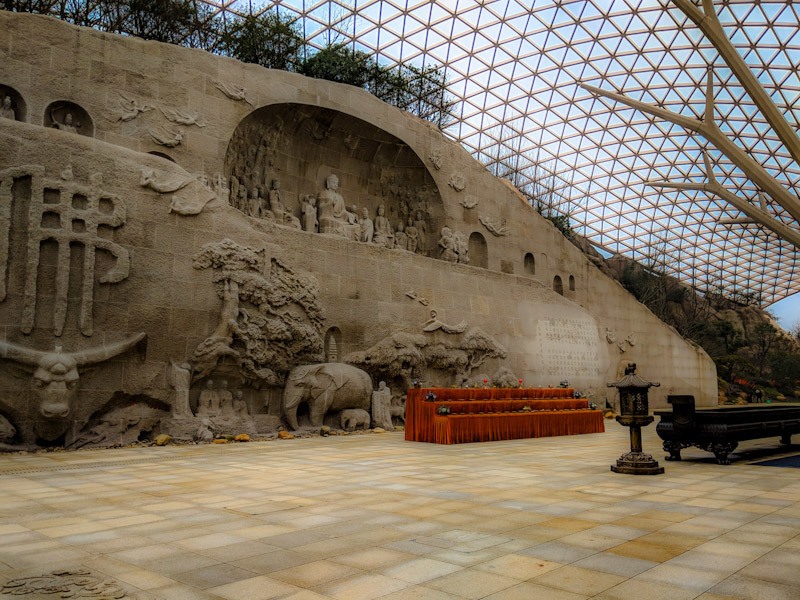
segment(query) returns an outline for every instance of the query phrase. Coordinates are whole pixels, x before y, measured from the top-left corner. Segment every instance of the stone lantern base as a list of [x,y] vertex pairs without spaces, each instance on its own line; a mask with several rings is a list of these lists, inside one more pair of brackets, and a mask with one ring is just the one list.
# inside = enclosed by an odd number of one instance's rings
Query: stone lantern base
[[639,475],[648,475],[663,474],[664,470],[650,454],[632,451],[624,454],[617,460],[616,465],[611,465],[610,469],[614,472],[619,473]]

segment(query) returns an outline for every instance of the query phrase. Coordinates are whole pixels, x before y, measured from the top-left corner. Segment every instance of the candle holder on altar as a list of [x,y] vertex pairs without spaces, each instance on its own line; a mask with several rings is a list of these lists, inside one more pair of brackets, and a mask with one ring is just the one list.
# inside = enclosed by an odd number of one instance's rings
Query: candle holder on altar
[[664,474],[664,470],[652,456],[642,451],[642,443],[641,428],[653,422],[654,417],[649,415],[648,393],[649,387],[659,387],[660,383],[649,382],[636,375],[636,363],[629,363],[625,371],[625,375],[621,380],[607,384],[608,387],[614,387],[618,388],[620,400],[620,415],[615,418],[620,424],[630,428],[630,452],[623,454],[611,468],[612,472],[640,475]]

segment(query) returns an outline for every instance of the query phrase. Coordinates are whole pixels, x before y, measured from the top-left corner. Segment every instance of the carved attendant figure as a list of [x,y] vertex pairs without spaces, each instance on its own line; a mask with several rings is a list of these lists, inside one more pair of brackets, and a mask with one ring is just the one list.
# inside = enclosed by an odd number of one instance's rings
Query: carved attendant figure
[[11,98],[9,96],[5,96],[0,113],[0,117],[9,119],[13,120],[16,118],[14,110],[13,110]]
[[213,380],[208,379],[206,383],[206,388],[200,394],[198,404],[197,416],[215,416],[218,414],[220,406],[220,398],[218,392],[213,389]]
[[272,180],[269,192],[269,207],[273,212],[277,221],[282,223],[283,219],[283,216],[286,210],[283,200],[283,195],[280,189],[280,183],[278,179]]
[[250,197],[248,202],[247,211],[250,217],[259,218],[262,216],[261,211],[261,204],[258,193],[258,190],[255,186],[250,193]]
[[409,216],[408,220],[407,225],[405,229],[405,233],[408,239],[407,246],[407,250],[411,252],[416,253],[418,245],[419,237],[419,233],[417,229],[414,224],[413,218]]
[[374,226],[373,222],[369,217],[369,213],[367,208],[363,208],[361,218],[359,219],[360,231],[360,242],[372,243],[374,235]]
[[173,418],[184,418],[193,416],[189,403],[189,391],[191,383],[191,366],[186,363],[180,364],[171,362],[169,373],[170,383],[174,390],[175,395],[172,407],[172,414]]
[[393,431],[391,415],[391,390],[387,387],[385,381],[380,381],[378,390],[372,393],[372,420],[375,426],[380,427],[388,431]]
[[222,380],[220,384],[220,389],[218,392],[219,398],[220,412],[221,416],[226,417],[232,416],[234,412],[233,403],[233,394],[228,389],[228,384],[227,380]]
[[469,264],[470,261],[468,253],[468,243],[464,234],[460,232],[456,232],[454,235],[455,251],[457,255],[457,262],[461,264]]
[[243,185],[238,186],[238,192],[236,197],[235,208],[245,213],[245,214],[249,214],[247,192],[247,188]]
[[69,112],[66,113],[63,123],[58,121],[55,114],[55,111],[51,111],[52,127],[65,131],[72,133],[77,133],[77,127],[73,123],[73,115]]
[[403,250],[407,250],[408,238],[404,230],[404,224],[402,220],[398,224],[398,228],[394,235],[395,239],[395,247]]
[[414,222],[414,225],[418,233],[418,243],[416,252],[423,255],[427,255],[428,251],[427,242],[427,236],[428,230],[427,223],[424,218],[421,210],[417,210]]
[[452,231],[449,227],[443,227],[441,231],[441,236],[438,244],[441,249],[440,258],[446,261],[455,263],[458,262],[458,256],[456,252],[456,244],[453,236]]
[[374,231],[373,242],[379,245],[387,247],[393,247],[394,237],[389,220],[385,216],[385,209],[383,205],[380,205],[377,210],[376,217],[374,221]]
[[303,198],[301,210],[303,219],[303,230],[311,232],[316,232],[318,223],[317,218],[316,198],[312,195],[307,195]]
[[247,404],[243,398],[243,394],[242,390],[237,390],[234,392],[233,409],[234,414],[238,417],[246,417],[248,414]]

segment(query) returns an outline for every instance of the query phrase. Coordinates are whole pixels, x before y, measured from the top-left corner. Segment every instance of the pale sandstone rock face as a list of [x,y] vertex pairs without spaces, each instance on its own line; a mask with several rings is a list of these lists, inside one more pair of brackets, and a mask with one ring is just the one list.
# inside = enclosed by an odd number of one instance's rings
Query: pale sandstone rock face
[[[650,396],[653,407],[664,406],[667,393],[695,394],[700,405],[716,403],[716,372],[709,357],[665,326],[524,203],[516,192],[427,124],[352,87],[261,68],[192,50],[99,33],[41,17],[0,12],[0,27],[9,42],[0,46],[0,251],[0,445],[4,449],[61,446],[117,445],[166,433],[178,439],[212,440],[217,435],[274,433],[281,424],[283,391],[289,373],[298,366],[349,361],[392,390],[389,415],[401,421],[403,392],[413,378],[432,385],[459,385],[483,373],[511,373],[529,385],[556,385],[562,380],[601,401],[625,364],[636,361],[642,374],[663,384]],[[298,426],[310,424],[307,400],[298,407]],[[364,390],[363,406],[370,407],[373,389]],[[339,413],[330,412],[325,422],[339,424]]]

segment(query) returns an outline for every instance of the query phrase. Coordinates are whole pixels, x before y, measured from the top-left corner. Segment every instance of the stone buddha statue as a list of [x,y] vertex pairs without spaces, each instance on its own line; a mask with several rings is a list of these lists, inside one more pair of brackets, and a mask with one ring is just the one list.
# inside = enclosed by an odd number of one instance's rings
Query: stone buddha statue
[[[352,239],[360,239],[360,229],[355,216],[347,210],[344,199],[338,191],[339,180],[335,174],[331,174],[326,178],[325,189],[320,192],[317,197],[319,216],[319,232],[335,234]],[[355,234],[351,231],[353,227],[357,228]]]

